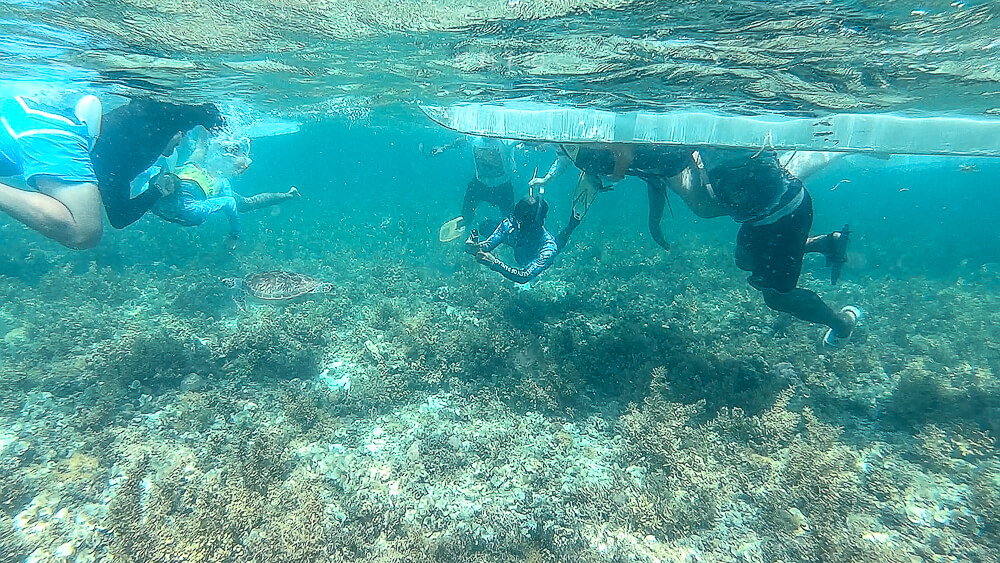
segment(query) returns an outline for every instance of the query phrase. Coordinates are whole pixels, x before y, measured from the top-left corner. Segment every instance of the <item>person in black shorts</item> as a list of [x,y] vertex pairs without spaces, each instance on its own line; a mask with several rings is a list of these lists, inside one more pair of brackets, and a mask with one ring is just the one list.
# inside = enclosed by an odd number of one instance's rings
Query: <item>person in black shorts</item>
[[822,252],[833,269],[834,282],[844,259],[849,232],[848,228],[828,234],[812,237],[808,235],[813,219],[812,201],[802,182],[783,169],[775,152],[728,149],[704,149],[691,152],[696,169],[689,181],[669,185],[697,215],[706,218],[728,215],[741,224],[735,251],[735,261],[739,268],[750,273],[747,283],[761,292],[766,304],[772,309],[790,314],[799,319],[828,326],[822,342],[826,347],[839,348],[849,339],[862,318],[861,309],[848,305],[838,312],[833,310],[813,291],[797,287],[805,252]]
[[468,225],[474,224],[476,208],[484,202],[495,206],[503,216],[509,215],[513,210],[516,200],[512,181],[514,169],[513,150],[518,143],[510,140],[473,136],[465,136],[457,139],[451,143],[433,148],[429,153],[435,156],[455,148],[466,147],[471,148],[475,170],[475,175],[468,183],[461,210],[461,218],[457,223],[458,228],[463,229]]

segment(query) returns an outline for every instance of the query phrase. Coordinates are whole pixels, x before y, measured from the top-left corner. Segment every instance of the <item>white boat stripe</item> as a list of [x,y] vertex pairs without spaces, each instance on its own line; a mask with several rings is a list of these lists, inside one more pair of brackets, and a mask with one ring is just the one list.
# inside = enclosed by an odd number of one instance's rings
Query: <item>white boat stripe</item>
[[87,141],[84,137],[75,133],[58,129],[34,129],[32,130],[28,130],[16,135],[15,138],[18,139],[25,137],[41,135],[56,135],[70,137],[79,139],[85,142]]

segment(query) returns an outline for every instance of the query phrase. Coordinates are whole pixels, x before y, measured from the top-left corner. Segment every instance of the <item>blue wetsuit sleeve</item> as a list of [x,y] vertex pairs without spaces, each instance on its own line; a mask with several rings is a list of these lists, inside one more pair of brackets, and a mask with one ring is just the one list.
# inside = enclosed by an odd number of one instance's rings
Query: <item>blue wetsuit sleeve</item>
[[514,233],[514,226],[512,222],[509,218],[505,218],[501,223],[487,239],[479,243],[479,248],[484,251],[491,252],[507,240]]
[[517,283],[525,283],[536,277],[551,266],[558,251],[558,246],[556,241],[552,235],[546,230],[544,234],[544,240],[541,246],[537,257],[523,268],[514,268],[499,260],[491,266],[492,270]]

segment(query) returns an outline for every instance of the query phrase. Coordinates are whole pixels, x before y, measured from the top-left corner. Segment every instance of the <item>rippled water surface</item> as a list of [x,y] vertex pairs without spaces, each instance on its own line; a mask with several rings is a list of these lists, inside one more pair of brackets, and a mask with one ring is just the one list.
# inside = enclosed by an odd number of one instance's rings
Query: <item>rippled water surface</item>
[[834,0],[819,1],[707,0],[648,1],[610,0],[280,0],[269,2],[201,0],[6,0],[0,4],[0,74],[21,79],[93,82],[124,93],[148,90],[167,97],[240,100],[287,115],[324,115],[351,107],[394,106],[419,102],[529,98],[610,108],[661,109],[700,105],[747,112],[905,111],[978,115],[1000,112],[997,4],[989,2]]

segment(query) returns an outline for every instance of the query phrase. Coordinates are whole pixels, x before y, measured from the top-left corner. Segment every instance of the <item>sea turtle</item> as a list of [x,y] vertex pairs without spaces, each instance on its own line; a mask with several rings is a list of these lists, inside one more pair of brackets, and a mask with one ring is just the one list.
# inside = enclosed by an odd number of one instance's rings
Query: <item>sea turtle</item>
[[226,278],[222,280],[225,285],[236,290],[234,299],[241,311],[245,309],[248,296],[262,302],[281,303],[312,293],[329,293],[335,288],[332,283],[323,282],[307,275],[278,270],[264,272],[248,274],[242,278]]

